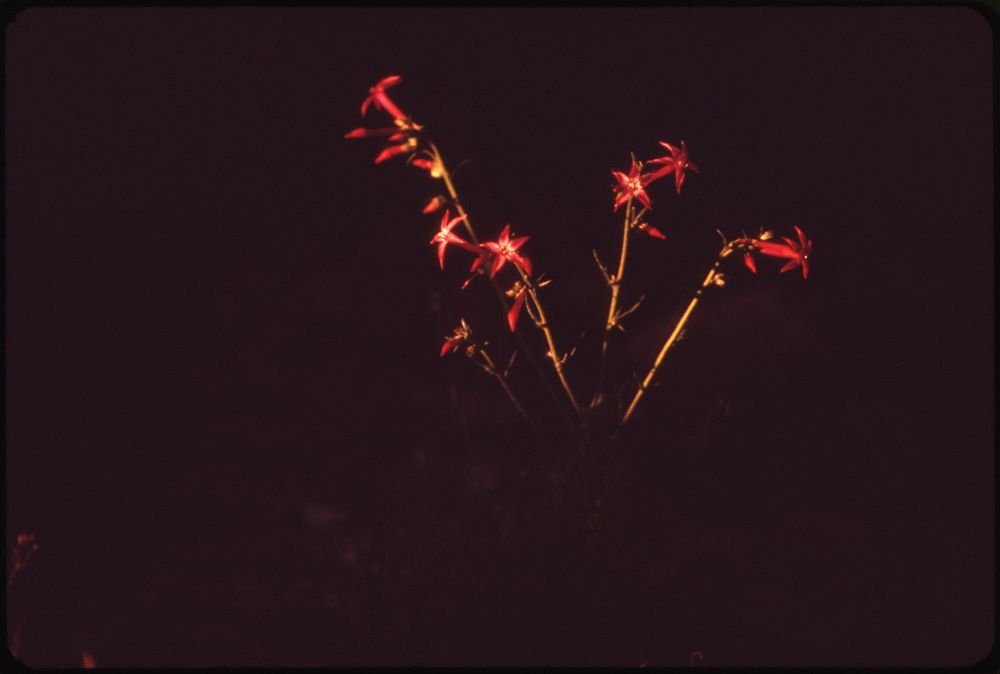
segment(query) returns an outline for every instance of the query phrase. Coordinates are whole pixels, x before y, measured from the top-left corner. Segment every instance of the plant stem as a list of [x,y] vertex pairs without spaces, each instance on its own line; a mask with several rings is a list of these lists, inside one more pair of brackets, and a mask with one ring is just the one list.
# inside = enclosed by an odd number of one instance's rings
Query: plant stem
[[[462,204],[440,152],[433,142],[427,141],[435,162],[440,168],[442,180],[471,240],[478,245],[479,241],[467,213]],[[520,331],[515,329],[514,334],[522,351],[537,373],[545,389],[563,420],[572,432],[576,434],[576,427],[557,395],[540,365],[528,348]],[[488,277],[502,308],[505,317],[509,309],[503,292],[494,279]],[[580,411],[561,371],[561,364],[556,364],[556,371],[573,404],[575,410],[579,417]],[[533,288],[522,271],[522,277],[537,308],[541,309]],[[546,335],[549,340],[550,349],[554,350],[554,345],[551,340],[551,334],[546,330]]]
[[434,157],[434,161],[441,169],[441,177],[452,200],[469,236],[474,244],[480,244],[473,227],[467,213],[462,205],[449,173],[446,168],[441,153],[433,142],[428,141],[428,144]]
[[626,207],[621,248],[618,269],[612,280],[611,297],[605,329],[605,335],[602,350],[606,350],[609,332],[616,325],[616,313],[622,278],[624,273],[627,257],[629,235],[632,222],[633,199],[629,198]]
[[676,341],[698,303],[705,288],[712,284],[718,269],[730,246],[726,244],[720,252],[716,260],[692,298],[678,322],[662,347],[652,366],[634,396],[619,424],[619,429],[627,423],[646,390],[649,386],[668,352]]
[[514,268],[517,268],[537,313],[536,325],[543,331],[549,350],[549,355],[552,361],[559,380],[571,404],[579,419],[583,420],[583,414],[565,375],[563,368],[562,358],[557,349],[552,332],[548,324],[547,318],[534,287],[527,275],[516,263]]
[[609,278],[608,282],[611,287],[611,296],[601,349],[599,372],[597,385],[593,400],[597,400],[602,391],[606,374],[607,356],[610,332],[616,323],[615,317],[621,282],[625,267],[629,234],[631,229],[633,200],[630,196],[626,204],[621,250],[617,274]]
[[496,379],[514,406],[528,424],[536,434],[541,435],[538,427],[523,406],[506,381],[506,376],[496,366],[494,362],[487,352],[483,348],[479,348],[478,352],[482,357],[485,364],[478,363],[485,371]]

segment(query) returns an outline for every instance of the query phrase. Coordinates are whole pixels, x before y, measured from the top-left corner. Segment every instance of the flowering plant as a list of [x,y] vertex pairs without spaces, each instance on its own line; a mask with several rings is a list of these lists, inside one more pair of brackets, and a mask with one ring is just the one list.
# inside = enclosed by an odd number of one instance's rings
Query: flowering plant
[[[781,273],[801,267],[803,278],[808,277],[808,260],[812,245],[801,228],[794,226],[797,238],[779,237],[763,227],[756,236],[741,235],[729,240],[719,231],[723,243],[700,284],[644,375],[620,400],[607,433],[599,438],[597,418],[609,399],[605,392],[610,333],[623,329],[623,320],[638,308],[642,298],[626,310],[619,306],[632,234],[641,233],[655,239],[666,239],[666,234],[649,222],[653,207],[651,192],[658,181],[672,174],[678,197],[689,172],[699,173],[699,167],[689,159],[687,144],[681,139],[679,147],[666,141],[658,142],[669,154],[642,162],[633,156],[627,171],[611,170],[613,180],[611,210],[616,213],[625,207],[617,268],[612,274],[594,250],[594,258],[608,288],[608,306],[604,321],[598,366],[597,387],[585,403],[567,374],[567,362],[575,351],[561,351],[543,305],[541,290],[551,282],[537,273],[525,250],[530,236],[515,236],[507,223],[495,240],[482,240],[454,186],[453,176],[437,146],[418,123],[390,98],[387,90],[401,82],[401,76],[391,74],[371,87],[361,106],[362,117],[373,107],[389,115],[391,126],[380,128],[358,128],[346,134],[346,138],[386,137],[388,143],[373,160],[377,164],[397,156],[442,184],[445,192],[434,195],[421,210],[425,215],[444,209],[439,225],[430,243],[437,246],[438,264],[444,269],[449,246],[471,255],[468,278],[462,286],[463,290],[479,277],[492,286],[507,328],[518,341],[508,366],[501,369],[464,316],[442,345],[440,356],[462,353],[495,379],[526,424],[542,438],[551,438],[556,431],[541,423],[514,391],[508,378],[514,358],[520,352],[537,374],[565,430],[569,432],[581,454],[590,457],[609,452],[621,430],[629,423],[669,352],[677,342],[707,289],[725,287],[729,278],[720,268],[733,253],[740,253],[745,266],[756,274],[758,255],[787,259]],[[528,340],[522,333],[521,312],[527,312],[532,326],[544,337],[546,368],[534,356]],[[460,226],[464,237],[455,231]]]

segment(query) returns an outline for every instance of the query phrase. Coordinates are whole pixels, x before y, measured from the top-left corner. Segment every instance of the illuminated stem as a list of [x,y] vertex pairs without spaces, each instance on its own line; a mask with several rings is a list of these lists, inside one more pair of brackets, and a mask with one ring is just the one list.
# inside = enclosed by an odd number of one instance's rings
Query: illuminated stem
[[[469,217],[460,200],[449,172],[447,171],[442,155],[434,143],[428,141],[428,145],[432,154],[434,163],[439,169],[447,191],[458,213],[471,240],[478,245],[479,240],[474,230]],[[546,391],[559,412],[560,416],[572,432],[576,433],[576,427],[564,407],[540,365],[528,348],[520,331],[515,329],[514,334],[522,351],[537,373]],[[504,297],[504,293],[493,278],[488,278],[491,284],[506,316],[509,308]],[[574,408],[579,416],[580,411],[569,389],[561,370],[561,364],[556,364],[556,370],[561,382],[566,389]],[[536,307],[540,309],[534,290],[522,271],[522,276]],[[554,349],[550,333],[546,330],[546,334],[549,339],[550,349]]]
[[632,221],[631,215],[632,211],[633,200],[630,196],[626,205],[621,250],[617,274],[608,278],[608,282],[611,287],[611,296],[601,349],[599,372],[595,396],[595,401],[602,391],[606,373],[607,355],[610,333],[615,324],[615,318],[618,297],[620,290],[620,280],[624,273],[627,253],[628,240]]
[[550,357],[560,382],[578,418],[582,419],[583,415],[563,370],[563,358],[559,353],[545,313],[534,286],[526,274],[519,265],[515,265],[519,272],[537,314],[536,324],[543,332],[547,342]]
[[619,263],[616,274],[612,277],[611,288],[611,297],[605,329],[604,343],[601,351],[606,349],[609,333],[616,323],[616,313],[622,278],[624,273],[627,257],[629,235],[632,221],[633,202],[631,196],[627,203],[624,221],[622,241]]
[[427,142],[434,157],[433,162],[440,168],[441,176],[447,191],[460,217],[469,236],[473,242],[478,245],[479,241],[467,213],[462,205],[449,173],[445,167],[444,160],[438,149],[432,142]]
[[646,390],[649,386],[665,357],[678,338],[698,303],[705,288],[712,284],[718,269],[724,257],[732,250],[728,243],[722,250],[700,286],[695,293],[678,322],[662,347],[653,364],[634,396],[622,418],[618,428],[625,425],[631,416]]

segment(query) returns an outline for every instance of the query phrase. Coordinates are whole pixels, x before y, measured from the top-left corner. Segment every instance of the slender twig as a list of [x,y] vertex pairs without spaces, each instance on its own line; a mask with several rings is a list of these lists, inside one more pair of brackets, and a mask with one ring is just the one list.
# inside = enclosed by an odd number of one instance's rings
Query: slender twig
[[611,295],[601,348],[599,371],[596,389],[592,402],[593,406],[602,392],[606,374],[608,345],[611,331],[616,323],[616,308],[626,261],[629,235],[632,222],[633,199],[629,196],[626,206],[624,219],[622,241],[618,269],[616,274],[609,276],[602,264],[601,269],[611,290]]
[[433,156],[433,160],[439,168],[441,172],[441,177],[452,201],[472,242],[478,245],[479,241],[467,213],[464,208],[458,196],[450,175],[445,166],[443,157],[437,147],[433,142],[428,141],[428,145]]
[[565,357],[560,356],[554,340],[554,337],[542,305],[538,297],[535,286],[531,282],[527,275],[519,265],[515,265],[521,276],[537,315],[535,323],[543,332],[547,342],[550,357],[559,380],[578,418],[583,420],[583,414],[566,377],[563,367]]
[[731,251],[731,246],[728,244],[723,247],[714,263],[710,269],[669,336],[663,345],[652,366],[638,388],[619,424],[619,429],[627,423],[646,390],[649,386],[669,350],[675,343],[700,300],[705,288],[712,284],[722,261]]
[[520,402],[516,395],[509,386],[504,372],[500,371],[484,348],[480,347],[476,351],[483,359],[482,363],[478,362],[476,363],[490,375],[495,378],[514,406],[523,418],[537,435],[541,435],[539,428]]

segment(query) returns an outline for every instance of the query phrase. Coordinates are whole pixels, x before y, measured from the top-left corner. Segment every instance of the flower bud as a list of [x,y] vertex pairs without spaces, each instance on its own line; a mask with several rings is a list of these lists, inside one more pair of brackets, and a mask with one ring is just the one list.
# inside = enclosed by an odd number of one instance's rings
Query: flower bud
[[439,210],[446,202],[445,198],[441,195],[437,195],[426,204],[422,210],[422,213],[428,214]]
[[763,230],[758,238],[759,240],[764,241],[771,239],[775,236],[774,232],[767,230]]

